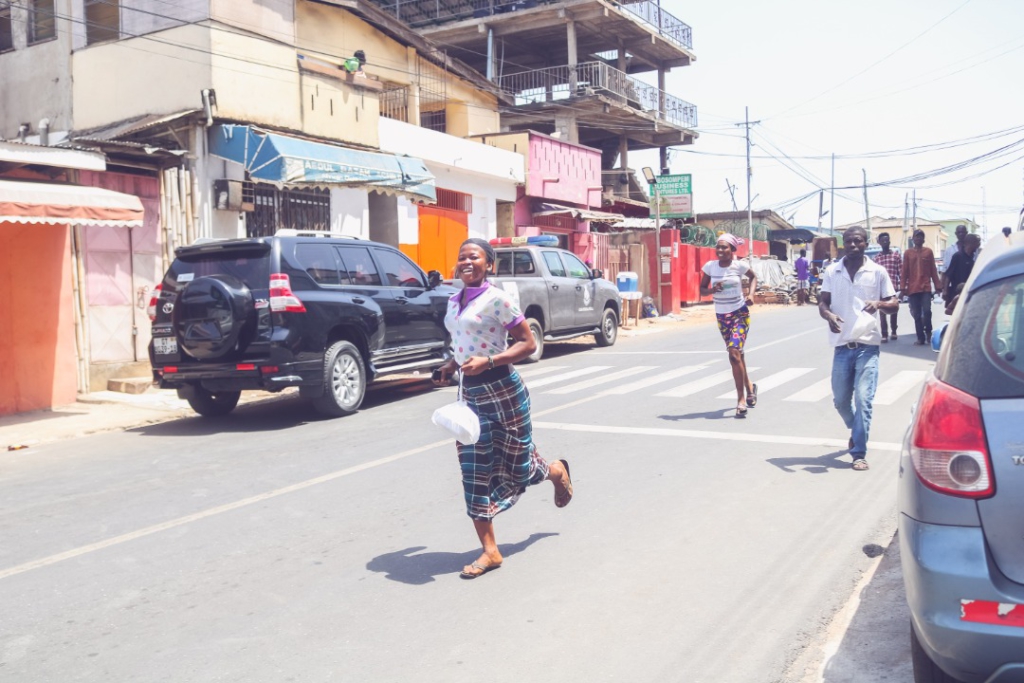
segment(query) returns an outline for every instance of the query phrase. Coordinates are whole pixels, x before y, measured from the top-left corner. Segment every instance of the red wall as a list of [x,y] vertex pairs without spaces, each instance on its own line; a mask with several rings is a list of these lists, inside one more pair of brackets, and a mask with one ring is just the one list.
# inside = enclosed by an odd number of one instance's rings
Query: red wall
[[0,356],[0,415],[49,407],[75,402],[77,390],[77,373],[69,233],[68,226],[26,225],[0,222]]

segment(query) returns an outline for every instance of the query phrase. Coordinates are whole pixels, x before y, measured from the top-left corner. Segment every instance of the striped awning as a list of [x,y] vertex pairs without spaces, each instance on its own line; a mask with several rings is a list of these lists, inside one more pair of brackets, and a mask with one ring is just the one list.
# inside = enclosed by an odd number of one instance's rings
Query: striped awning
[[134,227],[143,225],[144,210],[140,199],[135,196],[94,187],[7,180],[0,180],[0,222],[31,224],[75,225],[106,225],[124,227]]

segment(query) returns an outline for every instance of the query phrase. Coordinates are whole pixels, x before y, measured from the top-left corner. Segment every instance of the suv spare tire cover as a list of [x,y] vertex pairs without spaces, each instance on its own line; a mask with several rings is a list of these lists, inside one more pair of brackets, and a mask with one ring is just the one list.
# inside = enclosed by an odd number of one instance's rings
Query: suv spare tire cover
[[198,278],[188,283],[181,292],[173,313],[173,325],[181,348],[190,356],[198,360],[210,360],[222,358],[238,347],[241,351],[248,343],[250,334],[242,334],[249,323],[255,318],[255,305],[251,291],[240,279],[227,275],[217,275]]

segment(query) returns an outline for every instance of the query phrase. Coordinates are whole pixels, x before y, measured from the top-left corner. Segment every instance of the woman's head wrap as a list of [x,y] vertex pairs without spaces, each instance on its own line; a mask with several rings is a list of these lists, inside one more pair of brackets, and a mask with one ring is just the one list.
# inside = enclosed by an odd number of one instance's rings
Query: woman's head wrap
[[481,248],[484,253],[487,263],[492,265],[496,260],[496,254],[494,249],[486,240],[479,238],[469,238],[464,241],[460,247],[470,244]]
[[723,242],[727,244],[731,247],[732,251],[736,251],[740,245],[744,244],[745,240],[737,237],[729,233],[724,233],[718,236],[717,241],[719,243]]

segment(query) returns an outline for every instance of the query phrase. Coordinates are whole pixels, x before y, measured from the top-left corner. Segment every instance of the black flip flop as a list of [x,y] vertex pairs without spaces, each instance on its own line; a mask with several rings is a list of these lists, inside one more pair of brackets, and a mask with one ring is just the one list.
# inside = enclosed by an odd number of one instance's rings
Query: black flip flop
[[568,497],[562,505],[558,505],[557,494],[555,502],[556,507],[563,508],[567,506],[571,502],[573,495],[573,489],[570,470],[567,461],[563,459],[559,460],[565,469],[566,475],[569,481],[566,489]]
[[756,406],[757,400],[757,385],[755,382],[752,386],[752,392],[746,396],[746,402],[747,406],[752,408]]
[[494,564],[485,566],[481,565],[477,562],[472,562],[470,567],[480,570],[479,573],[469,573],[464,570],[460,573],[460,577],[464,579],[475,579],[489,572],[497,569],[501,567],[501,564]]

